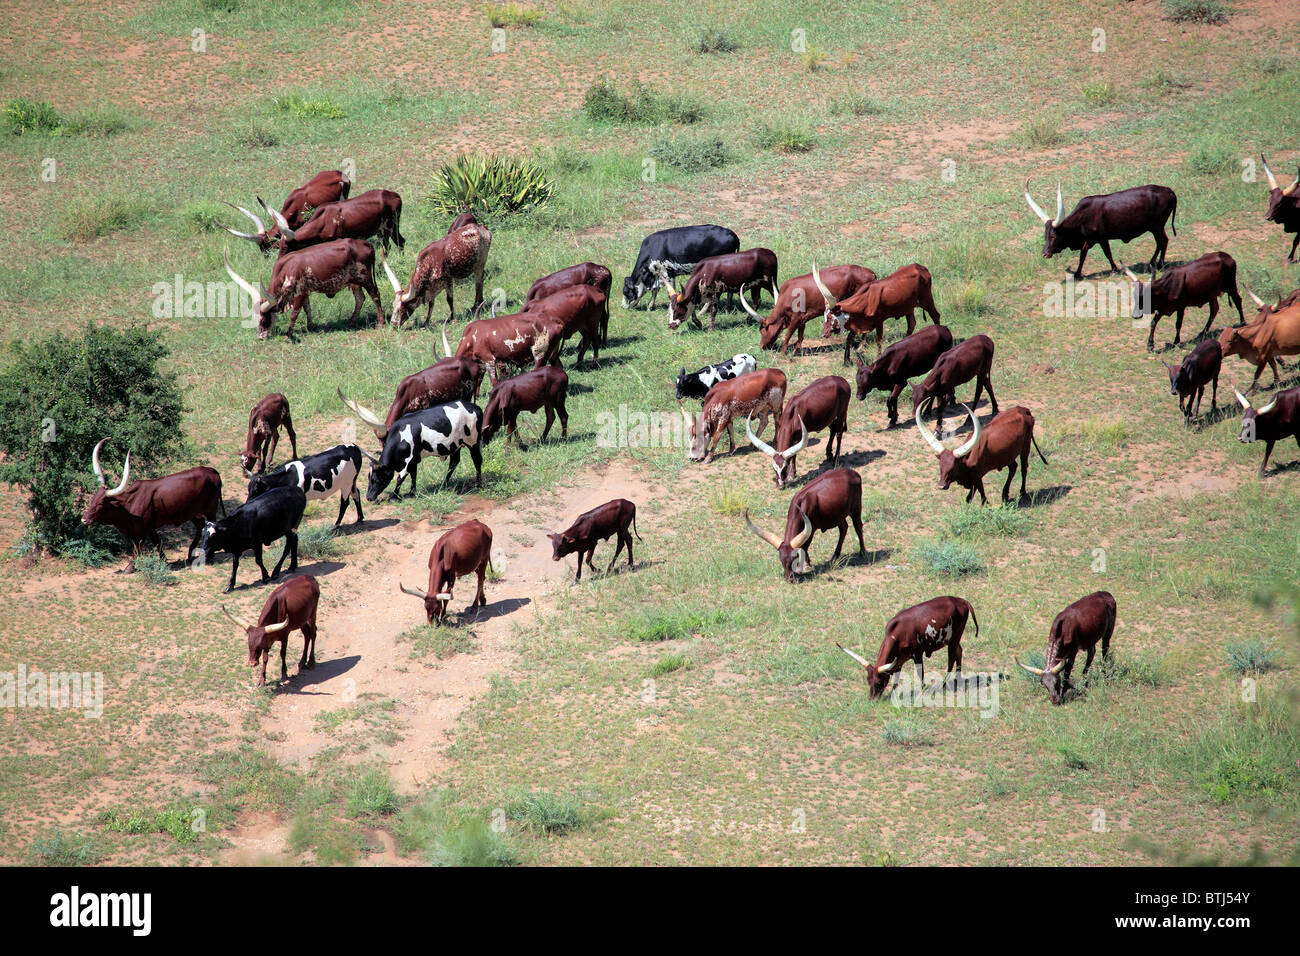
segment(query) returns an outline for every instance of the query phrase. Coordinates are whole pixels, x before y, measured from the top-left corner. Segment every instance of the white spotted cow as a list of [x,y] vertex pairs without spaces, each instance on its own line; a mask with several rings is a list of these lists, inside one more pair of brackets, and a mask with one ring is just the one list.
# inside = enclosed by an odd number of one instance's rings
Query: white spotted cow
[[395,476],[397,480],[391,496],[398,499],[402,481],[410,477],[410,495],[414,495],[416,489],[417,467],[423,456],[430,453],[449,460],[449,467],[442,484],[446,484],[459,463],[461,447],[468,447],[476,470],[476,484],[481,484],[483,412],[479,406],[465,401],[457,401],[433,406],[401,417],[388,429],[383,449],[378,458],[361,449],[371,463],[366,499],[374,502]]
[[687,397],[703,399],[713,385],[721,381],[730,380],[756,369],[756,360],[752,355],[740,353],[725,361],[709,365],[694,373],[687,374],[683,366],[676,381],[676,396],[679,401]]
[[885,635],[874,666],[847,648],[840,647],[867,670],[871,699],[880,697],[900,665],[909,659],[913,660],[919,683],[924,681],[922,659],[945,646],[948,651],[948,674],[955,669],[960,675],[962,657],[961,640],[968,618],[975,620],[976,638],[979,632],[978,621],[970,604],[962,598],[944,595],[900,611],[886,624]]
[[292,460],[270,472],[253,475],[250,479],[247,500],[251,501],[274,488],[285,487],[297,487],[304,491],[308,501],[325,499],[337,494],[340,498],[340,509],[334,526],[341,524],[350,499],[355,506],[358,524],[364,521],[358,484],[363,452],[356,444],[340,444],[326,451],[300,459]]

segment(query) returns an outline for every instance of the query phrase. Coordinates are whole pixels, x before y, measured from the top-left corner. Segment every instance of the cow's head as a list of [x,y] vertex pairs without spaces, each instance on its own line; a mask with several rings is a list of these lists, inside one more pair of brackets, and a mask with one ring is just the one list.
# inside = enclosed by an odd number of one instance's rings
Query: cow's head
[[1137,319],[1151,315],[1153,311],[1152,294],[1152,283],[1143,281],[1125,265],[1123,270],[1132,283],[1132,318]]
[[1247,330],[1253,329],[1253,323],[1247,326],[1226,328],[1220,333],[1218,342],[1224,358],[1236,355],[1249,356],[1254,352],[1254,345],[1251,337],[1254,333],[1242,334]]
[[812,273],[814,282],[824,299],[824,315],[822,337],[827,338],[843,329],[843,325],[845,318],[844,313],[836,308],[837,301],[828,288],[822,281],[818,270],[814,261]]
[[[1174,365],[1166,362],[1162,362],[1166,369],[1169,376],[1171,395],[1176,396],[1179,394],[1180,383],[1191,384],[1186,380],[1190,380],[1190,371],[1184,364]],[[1186,368],[1187,374],[1183,375]]]
[[383,268],[394,291],[394,301],[392,306],[390,324],[400,327],[415,308],[414,275],[410,288],[404,290],[393,271],[387,262],[385,256],[382,262]]
[[[263,651],[269,647],[270,642],[268,638],[282,633],[289,625],[289,619],[278,623],[265,625],[254,624],[245,620],[237,618],[222,604],[222,610],[232,622],[245,631],[247,639],[249,666],[255,667],[260,664]],[[258,675],[257,684],[262,685],[262,677]]]
[[750,306],[745,295],[743,286],[739,297],[742,306],[749,315],[758,322],[760,330],[760,346],[764,349],[774,349],[776,339],[785,326],[783,318],[787,313],[780,309],[779,303],[780,293],[774,279],[772,283],[773,305],[771,312],[765,317],[761,316],[755,309]]
[[397,471],[386,453],[387,449],[381,451],[381,457],[377,457],[362,448],[361,452],[370,462],[366,495],[366,501],[374,502],[378,497],[391,482]]
[[1280,187],[1265,158],[1261,156],[1270,188],[1268,208],[1266,214],[1266,221],[1282,223],[1284,218],[1281,213],[1289,198],[1294,208],[1296,201],[1295,197],[1300,184],[1300,171],[1298,171],[1296,180],[1286,188]]
[[577,541],[566,533],[562,532],[560,533],[551,533],[547,535],[553,546],[553,561],[559,561],[566,555],[573,553],[577,550]]
[[1276,398],[1261,408],[1255,409],[1249,400],[1238,391],[1234,390],[1235,395],[1243,408],[1243,416],[1241,428],[1239,435],[1239,441],[1246,443],[1254,442],[1257,437],[1257,418],[1271,413],[1277,404]]
[[252,315],[256,321],[258,338],[264,340],[268,337],[273,327],[280,300],[280,296],[273,296],[264,286],[260,289],[254,287],[235,272],[223,253],[223,260],[226,269],[232,280],[252,298]]
[[778,488],[783,488],[785,484],[793,475],[795,458],[806,446],[808,435],[802,416],[798,418],[800,438],[794,445],[780,451],[765,443],[752,431],[752,412],[746,419],[746,433],[750,443],[769,457],[775,472],[775,480]]
[[862,666],[868,674],[869,694],[870,699],[878,699],[884,692],[887,687],[901,660],[897,658],[882,665],[878,668],[850,649],[837,644],[844,652]]
[[199,547],[203,554],[205,564],[212,564],[218,552],[225,549],[228,533],[224,521],[218,522],[206,521],[200,534]]
[[635,279],[631,276],[627,276],[624,281],[622,292],[622,307],[625,309],[631,309],[639,300],[646,290],[646,286],[641,282]]
[[[869,364],[862,358],[861,354],[855,353],[858,368],[855,378],[857,390],[857,397],[859,401],[865,400],[868,394],[875,389],[892,388],[883,371],[878,371],[877,363]],[[920,387],[920,385],[914,387],[914,396]]]
[[947,490],[953,482],[964,486],[966,468],[964,459],[971,451],[979,440],[981,429],[978,419],[966,405],[962,405],[973,424],[973,434],[966,442],[952,450],[947,449],[923,423],[922,416],[928,407],[928,401],[925,406],[916,408],[915,421],[920,434],[935,452],[939,460],[940,470],[938,485],[939,490]]
[[692,310],[691,305],[683,295],[679,294],[665,277],[662,283],[666,290],[668,297],[668,329],[674,330],[687,320]]
[[449,602],[452,596],[451,591],[436,591],[432,594],[417,588],[407,588],[399,582],[399,589],[404,593],[421,599],[424,603],[428,624],[445,621]]
[[269,252],[272,247],[280,241],[280,237],[278,226],[274,225],[268,229],[261,218],[246,208],[227,202],[225,204],[238,211],[251,220],[256,228],[256,232],[250,233],[237,231],[228,227],[222,228],[232,235],[253,242],[264,253]]
[[1058,182],[1056,214],[1054,218],[1049,217],[1034,201],[1029,191],[1029,184],[1026,180],[1024,196],[1032,211],[1037,215],[1044,225],[1044,245],[1042,254],[1043,258],[1049,258],[1070,248],[1066,238],[1058,233],[1057,227],[1063,216],[1063,198],[1061,186]]
[[239,458],[244,475],[251,478],[254,474],[253,469],[259,462],[258,455],[252,452],[244,451],[239,453]]
[[249,478],[248,493],[246,501],[251,501],[273,489],[265,474],[258,474],[251,474]]
[[107,439],[102,439],[94,448],[92,454],[92,467],[99,486],[91,498],[83,515],[83,524],[90,525],[100,521],[106,508],[110,507],[111,502],[125,491],[129,482],[129,450],[124,463],[124,468],[119,485],[114,488],[109,488],[98,458],[100,449]]
[[1065,657],[1054,664],[1051,663],[1051,648],[1049,648],[1049,656],[1048,667],[1041,669],[1024,664],[1015,658],[1016,664],[1029,673],[1039,677],[1042,684],[1048,691],[1050,700],[1054,704],[1059,705],[1063,703],[1065,690],[1064,681],[1059,677],[1069,660]]
[[807,574],[812,568],[805,548],[813,533],[813,527],[806,513],[800,508],[798,512],[803,522],[803,529],[793,538],[787,541],[757,527],[752,521],[746,509],[744,515],[746,525],[756,535],[776,549],[784,571],[785,580],[792,582],[795,574]]
[[701,461],[705,456],[712,433],[713,423],[703,408],[697,417],[692,417],[683,406],[678,405],[684,420],[690,442],[690,446],[687,456],[690,461]]
[[676,381],[676,396],[679,401],[683,400],[686,396],[684,390],[687,380],[687,374],[684,366],[682,367]]

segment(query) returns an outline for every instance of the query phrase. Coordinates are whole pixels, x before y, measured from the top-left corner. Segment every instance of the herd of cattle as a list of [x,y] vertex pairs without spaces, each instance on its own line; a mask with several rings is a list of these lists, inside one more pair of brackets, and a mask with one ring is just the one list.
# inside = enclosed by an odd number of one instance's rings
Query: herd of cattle
[[[158,479],[131,481],[128,450],[118,486],[108,487],[96,445],[91,460],[98,484],[83,521],[112,525],[133,543],[128,572],[146,539],[164,556],[159,528],[193,523],[187,563],[198,547],[206,564],[224,550],[234,559],[225,592],[234,589],[240,555],[252,549],[264,582],[298,567],[298,526],[308,501],[339,496],[338,526],[351,502],[361,523],[360,470],[369,461],[366,501],[416,490],[418,464],[428,455],[447,460],[446,484],[467,448],[480,482],[483,448],[502,427],[511,443],[520,413],[545,412],[544,441],[557,415],[566,437],[568,377],[558,359],[565,342],[578,335],[577,366],[591,348],[593,369],[608,338],[611,270],[587,261],[536,280],[515,314],[472,319],[453,351],[442,322],[443,359],[402,379],[383,418],[337,390],[341,400],[383,443],[376,454],[350,442],[301,459],[286,397],[269,394],[253,407],[240,463],[248,484],[247,503],[226,515],[218,471],[203,466]],[[806,322],[821,314],[823,339],[844,333],[844,364],[856,357],[856,398],[885,391],[889,427],[898,426],[900,393],[914,379],[912,415],[920,435],[938,457],[940,490],[956,484],[987,503],[983,478],[1005,469],[1004,503],[1018,468],[1024,499],[1031,450],[1047,463],[1034,438],[1035,416],[1023,405],[1000,409],[992,386],[993,339],[981,333],[959,341],[941,324],[928,268],[913,262],[884,277],[858,264],[836,265],[779,282],[777,256],[765,247],[743,250],[735,232],[713,224],[669,228],[646,237],[622,289],[624,309],[666,291],[670,330],[707,314],[712,329],[724,292],[758,322],[760,349],[801,352]],[[400,195],[380,188],[349,198],[351,183],[342,172],[327,170],[292,192],[278,212],[257,198],[265,217],[235,205],[257,231],[230,233],[276,255],[269,285],[256,287],[225,264],[231,277],[252,297],[259,339],[270,336],[277,316],[288,311],[288,337],[301,309],[311,330],[310,296],[353,290],[355,324],[367,294],[384,322],[375,269],[376,249],[394,294],[390,322],[400,327],[423,303],[428,326],[439,292],[454,317],[453,286],[473,277],[478,314],[491,234],[468,210],[421,252],[405,287],[385,259],[390,243],[402,248]],[[1259,312],[1247,323],[1232,256],[1217,251],[1161,272],[1177,207],[1173,189],[1152,185],[1082,199],[1068,216],[1058,186],[1056,216],[1047,216],[1025,186],[1025,199],[1044,225],[1043,257],[1078,250],[1077,277],[1094,244],[1133,282],[1134,317],[1150,316],[1149,350],[1160,317],[1176,315],[1175,346],[1188,308],[1210,307],[1200,343],[1177,365],[1167,364],[1171,388],[1188,423],[1199,414],[1204,389],[1211,385],[1214,409],[1223,358],[1237,354],[1255,366],[1253,392],[1265,365],[1279,378],[1277,358],[1300,353],[1300,288],[1271,306],[1251,294]],[[743,420],[748,441],[770,460],[777,489],[791,484],[811,434],[827,431],[824,469],[791,498],[783,537],[761,530],[745,512],[745,526],[775,549],[787,580],[812,571],[808,551],[813,534],[838,529],[837,559],[852,521],[863,554],[862,476],[840,463],[853,386],[837,374],[819,378],[787,400],[786,373],[740,354],[676,379],[676,394],[687,429],[691,461],[712,461],[724,432],[735,451],[734,426]],[[950,595],[907,608],[890,621],[875,664],[845,649],[866,668],[872,697],[879,696],[903,663],[948,648],[949,671],[961,669],[961,639],[972,606]],[[1064,701],[1076,653],[1086,651],[1086,674],[1099,641],[1105,659],[1117,616],[1114,597],[1098,591],[1065,608],[1052,624],[1044,669],[1021,666],[1042,678],[1055,704]],[[428,622],[444,621],[457,577],[478,576],[473,608],[485,606],[484,581],[491,564],[492,530],[474,519],[443,533],[429,553],[427,589],[398,587],[424,602]],[[302,668],[313,667],[319,583],[303,574],[274,589],[255,624],[231,617],[247,634],[250,664],[264,670],[275,643],[280,642],[282,680],[288,634],[304,633]],[[564,532],[550,535],[554,561],[577,553],[579,580],[599,541],[617,538],[611,569],[625,547],[631,568],[636,505],[618,498],[583,514]],[[1290,388],[1259,408],[1236,391],[1244,412],[1240,440],[1265,442],[1262,476],[1276,441],[1300,436],[1300,388]],[[1300,244],[1300,178],[1282,189],[1265,161],[1270,188],[1268,218],[1297,236],[1287,260]],[[940,433],[959,386],[973,382],[970,436],[951,449],[922,420],[932,414]],[[1115,261],[1109,246],[1149,233],[1156,239],[1147,282]],[[1221,294],[1235,306],[1239,323],[1210,338]],[[907,336],[883,349],[884,322],[905,317]],[[287,544],[274,570],[267,574],[261,549],[282,537]],[[269,471],[282,429],[289,438],[293,459]],[[875,333],[877,357],[869,362],[854,340]],[[973,411],[986,391],[993,416],[983,425]],[[485,375],[492,385],[484,409],[476,404]],[[774,297],[768,316],[758,313],[764,289]],[[918,308],[933,324],[915,331]],[[686,410],[688,398],[702,402],[697,415]],[[772,445],[760,438],[772,418]]]

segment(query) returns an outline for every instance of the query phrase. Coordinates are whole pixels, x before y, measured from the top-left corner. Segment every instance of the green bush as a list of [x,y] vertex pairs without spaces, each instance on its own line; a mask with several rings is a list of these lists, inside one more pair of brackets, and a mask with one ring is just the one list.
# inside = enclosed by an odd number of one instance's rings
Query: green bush
[[735,154],[721,137],[706,137],[701,139],[660,139],[650,150],[650,156],[657,161],[687,173],[693,173],[723,166],[735,161]]
[[1265,672],[1275,665],[1278,656],[1276,650],[1268,643],[1258,638],[1253,638],[1229,644],[1226,649],[1230,664],[1233,670],[1241,674]]
[[426,201],[429,207],[441,214],[453,217],[470,207],[479,218],[490,219],[524,212],[547,203],[553,195],[554,185],[541,163],[493,154],[470,154],[462,153],[435,174],[431,193]]
[[331,522],[326,521],[300,528],[298,536],[298,545],[300,558],[310,560],[322,560],[336,556],[339,551],[337,530]]
[[64,123],[64,119],[53,106],[44,102],[19,98],[8,101],[3,112],[4,129],[12,135],[37,134],[58,134]]
[[925,541],[918,543],[914,552],[916,560],[930,573],[942,576],[957,577],[978,572],[984,569],[978,554],[972,547],[953,541]]
[[437,866],[467,867],[507,866],[516,863],[515,854],[502,835],[493,830],[485,821],[475,816],[460,815],[458,819],[451,820],[436,835],[430,861]]
[[278,95],[272,99],[272,111],[280,113],[287,113],[301,118],[318,119],[335,119],[344,117],[348,114],[338,103],[328,96],[309,97],[296,93]]
[[581,801],[575,797],[546,792],[526,794],[508,804],[504,809],[507,817],[532,832],[550,834],[561,833],[581,827],[584,822]]
[[716,53],[731,53],[739,49],[740,45],[728,31],[705,28],[701,32],[695,46],[696,52],[705,54]]
[[513,26],[531,27],[541,20],[543,14],[541,10],[529,4],[510,2],[504,3],[489,3],[484,6],[484,12],[491,26],[498,28]]
[[1227,21],[1231,13],[1231,8],[1220,0],[1162,0],[1167,16],[1176,22],[1193,22],[1209,24],[1220,24]]
[[95,842],[78,834],[65,835],[61,829],[42,832],[33,841],[30,848],[30,856],[33,864],[47,866],[85,866],[97,864],[103,858],[103,852]]
[[787,153],[799,153],[811,151],[815,144],[815,139],[809,131],[800,127],[785,125],[772,125],[765,123],[760,123],[757,130],[756,141],[761,148],[773,149]]
[[685,126],[700,122],[706,115],[705,105],[696,98],[679,94],[661,95],[639,81],[633,84],[630,94],[624,94],[607,78],[602,78],[590,86],[585,94],[583,108],[588,118],[596,122],[626,123],[652,125],[667,122]]
[[149,550],[142,553],[135,561],[135,570],[147,584],[157,587],[169,586],[177,582],[177,576],[171,570],[167,561],[160,559],[155,551]]

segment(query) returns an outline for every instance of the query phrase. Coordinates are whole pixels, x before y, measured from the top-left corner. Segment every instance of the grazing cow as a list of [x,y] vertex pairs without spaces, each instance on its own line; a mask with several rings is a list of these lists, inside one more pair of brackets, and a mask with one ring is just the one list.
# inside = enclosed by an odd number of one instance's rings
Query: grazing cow
[[[531,359],[535,369],[549,364],[558,366],[564,330],[562,322],[545,312],[529,312],[479,319],[467,323],[453,357],[475,360],[484,368],[492,385],[497,384],[500,365],[523,366]],[[452,351],[446,335],[444,322],[442,339],[445,351],[450,355]]]
[[250,414],[245,450],[240,456],[242,468],[246,476],[251,476],[255,464],[257,473],[264,472],[273,457],[278,443],[279,429],[283,426],[291,441],[292,457],[297,458],[296,440],[287,399],[282,393],[271,393],[262,398],[253,408]]
[[[348,198],[351,182],[342,171],[333,170],[320,172],[305,184],[291,191],[281,208],[279,217],[285,220],[292,229],[297,229],[319,207]],[[255,234],[245,233],[224,227],[226,231],[237,237],[255,242],[263,252],[269,251],[281,238],[277,220],[268,230],[259,216],[242,207],[227,203],[253,221],[258,226]]]
[[583,284],[563,289],[547,297],[534,299],[525,304],[521,314],[544,313],[559,321],[562,327],[559,348],[575,332],[579,333],[580,338],[576,362],[581,364],[589,344],[593,352],[592,368],[599,368],[598,356],[600,347],[606,337],[608,321],[608,300],[604,293],[594,287]]
[[740,292],[743,298],[746,286],[753,285],[752,299],[754,310],[759,306],[762,288],[777,289],[778,261],[774,251],[759,247],[739,252],[706,258],[697,264],[680,294],[675,292],[670,282],[663,280],[669,299],[669,329],[677,329],[684,321],[693,320],[698,328],[703,326],[696,316],[696,308],[702,305],[710,319],[710,330],[716,328],[716,314],[722,292],[727,292],[734,302],[735,292]]
[[706,395],[698,418],[694,419],[681,407],[681,412],[689,430],[692,445],[687,457],[694,461],[710,462],[724,429],[729,439],[730,451],[735,451],[733,420],[738,415],[750,416],[757,411],[760,416],[759,435],[765,429],[769,414],[779,421],[784,399],[787,378],[781,370],[768,368],[754,371],[714,385]]
[[947,673],[961,673],[962,655],[961,641],[968,618],[974,621],[976,639],[979,634],[979,622],[970,603],[960,597],[944,596],[931,599],[900,611],[885,625],[885,636],[874,665],[854,652],[836,643],[846,653],[867,670],[870,699],[880,698],[902,664],[912,659],[919,683],[924,681],[923,659],[941,648],[947,647],[948,660]]
[[[786,403],[778,421],[774,448],[764,443],[753,433],[751,420],[747,417],[746,430],[749,441],[772,460],[777,487],[781,488],[796,476],[796,456],[804,448],[811,433],[829,429],[825,458],[826,464],[839,459],[847,426],[847,415],[851,394],[850,383],[838,376],[826,376],[816,380],[793,397]],[[794,441],[796,433],[800,439]]]
[[746,509],[744,516],[746,524],[751,531],[776,549],[783,568],[786,581],[793,582],[795,574],[808,574],[812,568],[808,555],[808,546],[814,533],[838,527],[839,537],[832,561],[840,556],[851,518],[859,541],[860,553],[865,555],[861,512],[862,492],[862,477],[852,468],[842,467],[827,471],[812,480],[796,493],[790,502],[784,539],[762,530],[753,523]]
[[1300,446],[1300,385],[1278,393],[1273,400],[1260,409],[1255,409],[1246,397],[1236,391],[1236,395],[1244,410],[1239,441],[1247,443],[1262,439],[1266,444],[1264,458],[1259,469],[1259,476],[1263,478],[1275,442],[1294,436]]
[[1044,224],[1045,241],[1042,256],[1047,259],[1063,251],[1079,250],[1081,256],[1074,276],[1081,279],[1087,253],[1093,245],[1100,245],[1114,272],[1121,270],[1110,252],[1109,241],[1115,240],[1127,243],[1148,232],[1152,234],[1157,246],[1149,262],[1151,270],[1164,264],[1168,238],[1164,228],[1167,221],[1176,237],[1173,221],[1176,217],[1177,198],[1172,188],[1156,185],[1136,187],[1113,193],[1083,197],[1069,215],[1063,218],[1063,197],[1058,183],[1056,216],[1051,218],[1033,201],[1026,181],[1025,198],[1031,208]]
[[385,259],[383,267],[395,293],[391,322],[398,327],[424,303],[427,307],[425,325],[429,324],[435,299],[439,292],[444,292],[450,317],[454,315],[453,288],[455,282],[466,280],[472,275],[475,281],[475,298],[472,310],[476,315],[483,303],[483,277],[491,240],[491,232],[470,217],[463,224],[443,237],[430,243],[420,252],[410,281],[404,290]]
[[991,368],[994,352],[994,343],[988,335],[978,334],[945,351],[935,361],[933,369],[920,385],[913,388],[914,415],[923,403],[929,400],[937,401],[937,428],[942,432],[944,412],[947,406],[955,403],[955,388],[973,378],[976,382],[976,388],[970,407],[978,407],[981,390],[987,390],[992,412],[998,414],[998,405],[991,384]]
[[1049,692],[1051,702],[1056,705],[1062,704],[1066,693],[1071,688],[1070,677],[1076,656],[1080,650],[1087,651],[1083,674],[1087,673],[1093,662],[1097,643],[1101,643],[1103,661],[1108,658],[1110,642],[1117,616],[1117,605],[1114,597],[1108,591],[1097,591],[1082,598],[1067,607],[1057,615],[1051,627],[1044,668],[1040,669],[1023,664],[1016,657],[1016,663],[1026,671],[1039,677]]
[[345,288],[351,288],[356,304],[349,323],[355,327],[364,299],[363,292],[369,295],[377,309],[377,329],[383,326],[383,312],[374,278],[374,248],[366,241],[355,239],[339,239],[281,255],[274,264],[269,289],[257,289],[241,277],[225,262],[226,271],[240,287],[252,297],[252,311],[256,319],[259,339],[267,339],[279,314],[290,308],[290,317],[286,337],[291,338],[299,308],[305,312],[307,330],[311,331],[310,294],[319,293],[331,298]]
[[739,239],[733,231],[716,225],[693,225],[666,229],[651,234],[643,239],[633,269],[623,283],[622,307],[630,310],[648,290],[652,293],[649,308],[653,309],[660,284],[676,276],[689,274],[702,259],[739,251]]
[[373,189],[354,197],[325,204],[317,208],[310,218],[294,229],[280,213],[269,208],[259,197],[258,201],[264,210],[278,224],[280,235],[280,253],[284,254],[318,244],[341,239],[367,240],[373,236],[386,252],[390,243],[395,243],[399,250],[404,248],[405,240],[399,229],[402,206],[401,195],[391,190]]
[[918,307],[928,314],[936,327],[940,322],[940,315],[934,303],[931,290],[932,281],[929,269],[914,263],[900,268],[890,275],[872,282],[851,296],[836,301],[831,292],[822,282],[815,263],[813,269],[814,280],[824,299],[824,318],[822,336],[826,338],[839,331],[846,332],[843,364],[850,365],[850,354],[855,336],[875,332],[878,356],[882,350],[884,321],[889,318],[907,317],[907,335],[915,331],[915,311]]
[[[215,522],[209,520],[202,530],[201,546],[206,564],[211,564],[218,551],[226,551],[233,556],[231,575],[223,593],[229,593],[234,587],[240,555],[252,548],[264,581],[278,576],[286,556],[291,556],[289,573],[296,571],[298,560],[298,529],[307,501],[306,493],[298,486],[275,488],[249,501],[225,518]],[[262,558],[262,548],[282,537],[286,539],[286,545],[272,573],[268,575]]]
[[1240,293],[1236,281],[1237,266],[1234,259],[1224,251],[1205,254],[1189,263],[1171,268],[1153,281],[1145,283],[1126,267],[1124,271],[1133,282],[1133,318],[1138,319],[1145,315],[1151,316],[1147,350],[1154,350],[1154,332],[1161,317],[1176,313],[1176,329],[1173,344],[1180,344],[1181,328],[1185,310],[1209,305],[1209,318],[1199,337],[1207,335],[1219,311],[1218,297],[1226,293],[1230,301],[1237,309],[1241,323],[1245,323]]
[[597,289],[609,297],[612,287],[612,273],[607,267],[589,262],[585,262],[556,271],[548,276],[537,279],[530,287],[525,298],[526,303],[538,299],[545,298],[568,287],[576,285],[587,285]]
[[481,484],[483,411],[476,405],[462,400],[435,406],[400,417],[388,430],[384,446],[378,458],[361,449],[371,463],[365,500],[374,502],[395,476],[397,481],[393,488],[391,499],[400,499],[400,487],[404,479],[410,478],[410,497],[415,494],[417,486],[417,467],[424,455],[430,453],[449,460],[449,467],[439,488],[447,483],[460,461],[460,448],[467,447],[476,470],[476,486]]
[[1287,188],[1280,187],[1265,158],[1261,155],[1270,189],[1268,206],[1265,219],[1283,226],[1284,233],[1295,233],[1296,237],[1288,254],[1287,262],[1295,262],[1297,247],[1300,243],[1300,170],[1296,178]]
[[124,571],[133,574],[142,542],[147,538],[157,547],[160,561],[167,560],[158,532],[161,528],[192,522],[196,531],[185,558],[188,564],[200,539],[204,522],[216,519],[219,508],[224,515],[221,478],[217,471],[209,467],[197,467],[160,478],[130,482],[129,451],[126,457],[120,484],[110,489],[99,462],[99,451],[107,439],[102,439],[92,450],[92,467],[99,485],[87,505],[82,520],[85,525],[102,524],[115,528],[132,543],[132,552]]
[[[786,354],[792,337],[796,337],[795,345],[796,351],[802,349],[806,322],[810,317],[824,311],[825,299],[811,273],[789,279],[777,291],[774,287],[775,302],[772,310],[766,318],[751,310],[743,295],[740,303],[760,324],[760,348],[772,350],[781,331],[786,332],[780,348],[781,354]],[[841,265],[820,271],[821,282],[838,298],[848,298],[875,281],[876,275],[871,269],[855,265]]]
[[401,592],[423,599],[428,623],[445,621],[455,579],[472,574],[477,574],[477,593],[469,608],[486,607],[484,585],[486,572],[491,568],[492,533],[489,527],[476,519],[471,519],[449,530],[440,536],[431,549],[428,559],[429,576],[427,592],[416,588],[409,589],[399,582]]
[[636,507],[633,502],[622,498],[609,501],[583,514],[564,532],[547,534],[553,545],[553,561],[559,561],[569,553],[576,553],[578,558],[576,581],[580,581],[584,559],[592,572],[597,572],[591,561],[598,542],[617,535],[617,548],[606,570],[607,574],[626,545],[628,556],[628,568],[634,565],[632,536],[629,529],[641,540],[635,521]]
[[687,374],[683,366],[680,371],[676,383],[676,396],[679,401],[687,397],[703,399],[711,388],[720,381],[726,381],[755,370],[757,362],[753,356],[745,353],[740,353],[725,361],[706,366],[695,373]]
[[1027,496],[1026,485],[1030,447],[1047,463],[1033,436],[1034,418],[1028,409],[1018,405],[996,415],[986,429],[982,429],[977,417],[963,404],[973,424],[973,435],[955,450],[948,450],[924,425],[921,418],[924,409],[918,409],[915,418],[920,434],[936,453],[940,463],[939,490],[946,490],[953,482],[970,490],[965,501],[970,503],[976,490],[981,494],[982,504],[988,504],[982,481],[985,475],[1006,468],[1010,470],[1001,496],[1004,503],[1009,500],[1009,489],[1016,471],[1016,458],[1020,461],[1022,484],[1020,495],[1022,499]]
[[474,360],[453,357],[441,360],[429,367],[402,379],[384,420],[380,421],[373,411],[348,398],[336,387],[340,399],[383,441],[396,420],[404,415],[440,404],[459,400],[470,401],[476,399],[484,373],[483,365]]
[[546,366],[502,381],[492,388],[484,414],[482,445],[487,445],[498,427],[505,426],[507,446],[516,432],[518,415],[524,412],[535,412],[544,408],[546,421],[540,440],[545,442],[557,413],[562,426],[562,438],[567,438],[568,415],[565,405],[567,396],[568,376],[563,370],[550,366]]
[[339,444],[326,451],[287,463],[271,472],[251,476],[248,489],[248,502],[275,488],[284,487],[297,487],[305,492],[308,501],[319,500],[335,495],[340,496],[340,507],[335,527],[341,524],[350,500],[355,505],[357,525],[364,521],[360,493],[357,481],[362,464],[362,451],[356,444]]
[[938,358],[952,348],[952,334],[945,325],[932,325],[912,334],[888,347],[877,360],[869,365],[857,354],[858,370],[856,374],[857,397],[861,402],[873,390],[889,391],[887,406],[890,428],[898,424],[898,399],[910,378],[928,373],[933,369]]
[[290,578],[277,587],[267,599],[256,624],[237,618],[222,605],[222,609],[228,618],[246,633],[249,654],[247,663],[252,667],[262,666],[257,686],[265,685],[267,661],[277,641],[281,646],[281,681],[287,680],[287,643],[289,635],[296,630],[301,631],[304,639],[303,655],[299,662],[300,671],[314,668],[316,663],[314,651],[317,633],[316,619],[320,590],[318,580],[309,574]]
[[1239,355],[1257,367],[1250,391],[1255,389],[1266,364],[1272,369],[1274,376],[1273,384],[1277,384],[1279,378],[1278,357],[1300,354],[1300,301],[1291,296],[1285,300],[1288,304],[1276,308],[1265,303],[1252,293],[1249,293],[1260,309],[1255,320],[1245,326],[1225,329],[1220,335],[1219,343],[1225,357]]
[[[1217,340],[1210,339],[1201,343],[1176,366],[1164,362],[1169,375],[1171,394],[1178,397],[1180,411],[1184,412],[1186,424],[1190,424],[1193,417],[1199,417],[1199,408],[1206,384],[1212,382],[1212,412],[1217,409],[1217,385],[1223,354]],[[1193,397],[1195,401],[1195,411],[1193,411]]]

